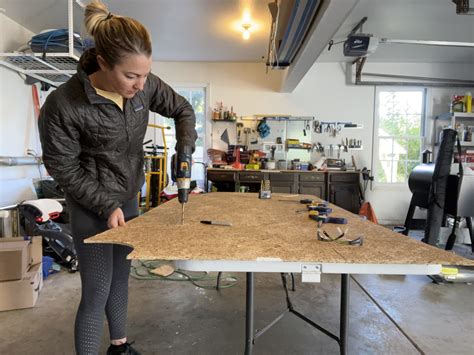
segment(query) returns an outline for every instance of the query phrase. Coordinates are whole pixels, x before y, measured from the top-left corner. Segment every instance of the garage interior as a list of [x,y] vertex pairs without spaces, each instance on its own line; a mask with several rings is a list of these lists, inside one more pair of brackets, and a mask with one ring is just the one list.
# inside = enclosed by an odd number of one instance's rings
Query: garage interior
[[[473,354],[474,347],[468,334],[474,333],[474,252],[472,224],[474,213],[474,114],[471,103],[474,90],[474,4],[472,0],[414,0],[410,1],[368,0],[134,0],[103,0],[111,13],[137,19],[150,31],[153,46],[152,71],[192,104],[196,117],[197,142],[193,155],[190,196],[180,227],[181,212],[171,159],[177,140],[174,120],[150,111],[147,131],[143,140],[145,182],[139,194],[140,217],[90,240],[94,243],[115,243],[133,246],[129,291],[127,337],[141,354],[381,354]],[[74,322],[81,295],[80,264],[74,251],[65,193],[44,167],[37,118],[47,97],[75,74],[80,55],[93,44],[83,28],[85,0],[0,0],[0,233],[0,354],[74,354]],[[330,244],[319,229],[354,237]],[[105,318],[100,352],[105,354],[110,344]],[[344,324],[344,290],[348,284],[350,295]],[[306,230],[316,249],[306,252]],[[199,270],[182,266],[208,260]],[[249,335],[249,308],[254,316]],[[307,265],[317,267],[317,271],[303,271]],[[52,235],[46,226],[59,226]],[[253,196],[256,201],[238,207]],[[249,307],[249,289],[255,294]]]

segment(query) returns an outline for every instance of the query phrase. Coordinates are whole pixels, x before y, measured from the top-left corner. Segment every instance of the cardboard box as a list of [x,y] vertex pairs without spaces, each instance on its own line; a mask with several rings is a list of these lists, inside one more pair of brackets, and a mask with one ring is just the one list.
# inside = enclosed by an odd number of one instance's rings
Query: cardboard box
[[21,280],[24,276],[30,263],[30,258],[28,249],[30,243],[27,239],[26,241],[20,238],[2,238],[0,241],[0,281],[17,280]]
[[19,280],[0,282],[0,311],[14,310],[15,309],[30,308],[35,305],[43,285],[42,270],[42,263],[33,265],[28,271],[23,279]]
[[42,237],[40,236],[33,236],[35,237],[30,237],[31,241],[28,247],[29,255],[29,261],[30,265],[34,265],[42,262],[42,255],[43,257],[42,248]]
[[29,266],[37,264],[42,262],[42,237],[40,236],[22,238],[18,237],[14,238],[0,238],[0,281],[21,280],[25,275]]

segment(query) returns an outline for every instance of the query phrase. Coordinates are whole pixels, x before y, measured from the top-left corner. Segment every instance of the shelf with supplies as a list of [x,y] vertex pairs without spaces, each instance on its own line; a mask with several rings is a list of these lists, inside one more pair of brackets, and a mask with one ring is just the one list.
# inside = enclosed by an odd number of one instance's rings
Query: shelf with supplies
[[259,121],[263,120],[276,121],[290,122],[295,121],[314,121],[316,117],[312,116],[299,116],[283,115],[267,114],[269,115],[255,114],[257,115],[241,117],[240,120],[245,121]]
[[73,54],[65,53],[47,53],[45,56],[41,53],[25,53],[21,52],[5,53],[0,53],[0,64],[19,73],[29,76],[56,87],[67,81],[76,71],[80,55],[79,51],[74,51]]
[[229,122],[234,123],[238,122],[236,120],[222,119],[216,119],[212,118],[212,121],[215,122]]
[[357,124],[352,122],[342,121],[322,121],[318,123],[323,126],[325,125],[330,126],[336,126],[341,129],[361,129],[365,127],[361,124]]
[[42,53],[29,51],[27,52],[21,51],[0,53],[0,65],[15,71],[21,74],[28,76],[56,87],[67,81],[77,70],[77,66],[81,53],[75,47],[77,38],[79,35],[74,33],[73,28],[73,9],[75,4],[81,7],[85,6],[77,0],[67,0],[68,4],[68,40],[67,48],[64,48],[64,52],[50,52]]
[[[315,149],[315,144],[303,143],[299,145],[297,144],[287,144],[286,147],[288,149],[295,149],[310,150]],[[363,150],[363,146],[358,146],[356,147],[348,147],[347,146],[346,151],[361,151]],[[341,148],[342,150],[344,146],[339,144],[333,144],[333,146],[337,146],[335,147],[341,146],[340,150]]]
[[442,120],[452,120],[456,118],[460,118],[461,119],[465,118],[469,119],[470,118],[474,119],[474,114],[472,111],[471,113],[467,112],[448,112],[436,116],[435,119]]
[[458,131],[461,147],[474,147],[474,141],[472,137],[474,131],[474,113],[470,112],[448,112],[435,116],[433,127],[432,146],[435,151],[439,147],[441,136],[443,129],[448,128],[454,129]]

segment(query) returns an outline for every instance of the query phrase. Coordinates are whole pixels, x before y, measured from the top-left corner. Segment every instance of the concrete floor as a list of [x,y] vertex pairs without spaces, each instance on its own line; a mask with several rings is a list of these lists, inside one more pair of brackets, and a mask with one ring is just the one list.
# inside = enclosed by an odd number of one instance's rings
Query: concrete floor
[[[200,289],[188,282],[150,281],[130,279],[129,338],[136,341],[136,347],[145,354],[243,354],[244,346],[245,304],[245,274],[235,273],[239,280],[236,286],[218,291]],[[364,276],[355,277],[426,354],[473,354],[474,314],[474,286],[463,284],[436,285],[426,276]],[[0,354],[73,354],[73,328],[75,313],[80,297],[80,274],[61,273],[50,276],[46,281],[35,308],[0,313]],[[418,354],[417,350],[361,290],[351,279],[351,295],[349,341],[349,354]],[[280,322],[257,340],[253,354],[338,354],[338,343],[288,313]],[[339,297],[340,279],[339,275],[323,275],[321,284],[302,284],[298,275],[296,291],[290,293],[296,309],[334,333],[338,332]],[[262,327],[285,309],[285,297],[278,274],[256,274],[256,328]],[[106,351],[108,333],[105,329],[101,354]]]

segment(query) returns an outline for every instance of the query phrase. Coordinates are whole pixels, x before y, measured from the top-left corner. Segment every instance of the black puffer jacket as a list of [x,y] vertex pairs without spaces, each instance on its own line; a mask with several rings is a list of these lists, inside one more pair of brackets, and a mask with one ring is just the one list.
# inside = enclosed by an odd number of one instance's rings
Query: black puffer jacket
[[137,194],[144,182],[143,165],[143,141],[148,124],[149,110],[174,119],[176,125],[177,149],[188,144],[194,149],[196,137],[194,112],[190,103],[152,73],[149,75],[143,90],[138,92],[132,99],[126,100],[123,111],[113,102],[97,94],[87,76],[97,69],[97,65],[85,65],[82,60],[78,67],[78,71],[72,78],[49,95],[41,110],[39,121],[39,130],[43,153],[43,161],[49,173],[67,193],[80,204],[105,219],[125,201],[131,199]]

